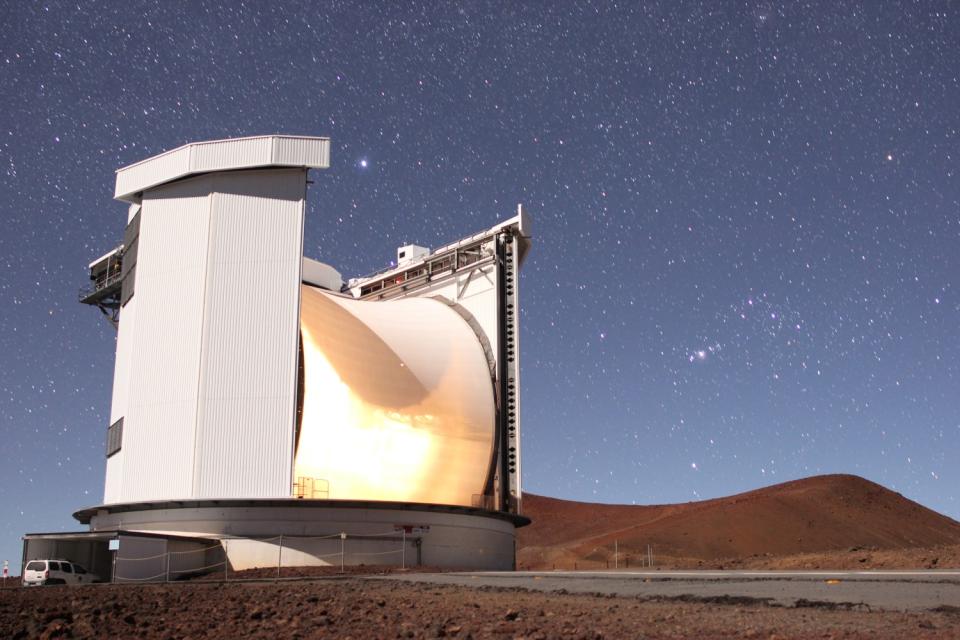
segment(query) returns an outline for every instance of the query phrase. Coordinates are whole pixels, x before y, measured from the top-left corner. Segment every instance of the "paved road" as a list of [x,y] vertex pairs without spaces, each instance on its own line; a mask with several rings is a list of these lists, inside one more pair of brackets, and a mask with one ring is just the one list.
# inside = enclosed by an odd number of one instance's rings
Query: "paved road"
[[839,571],[835,572],[807,571],[785,572],[753,571],[611,571],[589,572],[487,572],[391,575],[382,579],[468,586],[488,586],[536,590],[549,592],[563,590],[569,593],[596,593],[630,597],[675,597],[690,596],[698,599],[753,598],[787,606],[815,603],[834,603],[843,607],[892,610],[924,610],[944,606],[960,608],[960,571],[939,570],[935,571]]

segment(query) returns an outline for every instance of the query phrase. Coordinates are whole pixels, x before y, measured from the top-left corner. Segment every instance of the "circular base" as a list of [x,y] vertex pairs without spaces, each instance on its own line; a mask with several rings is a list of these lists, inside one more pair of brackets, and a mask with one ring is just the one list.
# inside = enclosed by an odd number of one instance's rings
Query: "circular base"
[[106,505],[76,512],[75,517],[94,531],[140,532],[180,539],[185,537],[217,540],[225,552],[233,570],[261,567],[327,565],[353,565],[428,566],[459,569],[510,570],[515,567],[515,528],[529,523],[528,519],[511,514],[454,506],[363,501],[300,500],[291,498],[267,500],[190,500]]

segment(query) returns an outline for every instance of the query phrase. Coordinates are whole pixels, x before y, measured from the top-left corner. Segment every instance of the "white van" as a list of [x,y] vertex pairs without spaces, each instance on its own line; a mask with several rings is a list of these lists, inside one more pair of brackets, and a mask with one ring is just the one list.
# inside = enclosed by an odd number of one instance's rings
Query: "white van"
[[23,573],[23,586],[34,586],[60,584],[85,584],[99,581],[99,577],[89,572],[81,565],[62,559],[52,559],[48,560],[32,560],[27,563]]

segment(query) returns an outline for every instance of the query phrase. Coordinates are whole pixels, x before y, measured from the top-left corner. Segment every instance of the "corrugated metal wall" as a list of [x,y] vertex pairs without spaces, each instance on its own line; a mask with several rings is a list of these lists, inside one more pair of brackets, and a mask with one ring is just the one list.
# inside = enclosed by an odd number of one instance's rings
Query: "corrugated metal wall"
[[[135,337],[137,298],[132,298],[122,307],[121,320],[118,327],[117,343],[110,418],[109,424],[112,425],[127,414],[129,378],[133,344]],[[121,450],[107,459],[104,492],[104,503],[108,504],[122,501],[124,451],[121,446]],[[140,204],[132,204],[128,209],[128,223],[141,211]],[[106,428],[104,434],[106,440]]]
[[292,445],[295,404],[304,198],[306,175],[304,168],[215,174],[183,181],[149,191],[143,197],[136,293],[121,313],[112,421],[124,417],[123,449],[109,460],[105,503],[169,499],[283,497],[291,494]]
[[192,149],[191,167],[195,169],[209,169],[213,170],[225,167],[238,168],[244,165],[249,166],[261,166],[270,163],[273,137],[254,137],[248,138],[206,142],[193,144]]
[[314,139],[298,137],[274,137],[273,162],[277,164],[288,165],[302,164],[306,166],[317,167],[328,167],[330,162],[330,148],[329,141],[325,140],[323,144],[319,144]]
[[206,316],[203,337],[193,494],[197,498],[238,497],[289,497],[291,493],[292,443],[295,406],[305,171],[299,169],[216,174],[210,210],[211,220],[205,299]]
[[[122,320],[119,324],[118,330],[113,389],[109,424],[112,424],[127,414],[128,392],[132,347],[135,337],[137,297],[130,299],[121,312]],[[108,504],[121,501],[123,481],[123,462],[126,452],[122,449],[107,459],[104,492],[104,503]],[[106,437],[106,428],[104,428],[104,437]]]
[[187,175],[259,167],[276,166],[328,168],[330,155],[329,139],[325,138],[297,136],[257,136],[259,137],[240,138],[192,143],[118,170],[114,197],[132,202],[138,201],[139,193]]
[[[151,192],[143,199],[137,271],[137,290],[130,302],[136,309],[129,368],[127,412],[124,418],[122,487],[116,500],[120,502],[190,497],[194,442],[208,236],[210,177],[180,182]],[[126,322],[121,310],[121,326]]]

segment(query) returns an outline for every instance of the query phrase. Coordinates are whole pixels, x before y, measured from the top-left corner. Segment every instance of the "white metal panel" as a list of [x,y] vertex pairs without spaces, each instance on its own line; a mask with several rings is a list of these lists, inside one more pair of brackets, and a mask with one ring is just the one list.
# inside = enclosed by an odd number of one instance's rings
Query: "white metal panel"
[[297,136],[259,136],[255,137],[192,143],[118,170],[114,198],[131,202],[137,202],[142,192],[189,175],[258,167],[281,166],[312,168],[328,168],[330,152],[328,138]]
[[295,415],[297,358],[299,333],[299,307],[305,179],[305,170],[275,170],[214,175],[205,302],[205,319],[193,495],[199,498],[245,498],[290,497],[292,446]]
[[126,196],[134,194],[160,182],[170,181],[188,174],[190,170],[190,151],[189,146],[183,146],[118,170],[116,176],[115,198],[127,200]]
[[[112,399],[109,424],[112,424],[126,415],[127,409],[130,370],[136,322],[136,311],[138,298],[135,294],[121,310],[119,318]],[[104,492],[104,504],[119,502],[122,498],[124,450],[121,445],[121,450],[107,459]],[[106,428],[103,435],[106,436]]]
[[209,219],[209,199],[210,177],[176,183],[148,193],[143,200],[137,268],[136,314],[123,442],[124,455],[122,501],[189,498],[191,490],[200,352]]
[[117,341],[114,376],[110,417],[110,424],[125,416],[127,407],[132,351],[136,333],[136,312],[138,299],[135,294],[120,311],[117,335]]
[[330,148],[329,141],[325,144],[317,144],[313,138],[308,138],[284,136],[274,136],[273,141],[273,154],[272,163],[277,165],[302,166],[321,168],[329,167],[330,161]]
[[488,264],[471,271],[464,271],[454,277],[433,283],[425,287],[416,289],[406,297],[415,297],[419,298],[441,296],[460,305],[471,313],[486,335],[495,358],[498,353],[498,332],[497,327],[498,315],[496,287],[497,274],[495,264]]
[[191,170],[211,170],[234,169],[263,166],[271,164],[272,158],[271,154],[273,138],[266,136],[250,138],[204,142],[191,145],[192,152],[191,159]]

